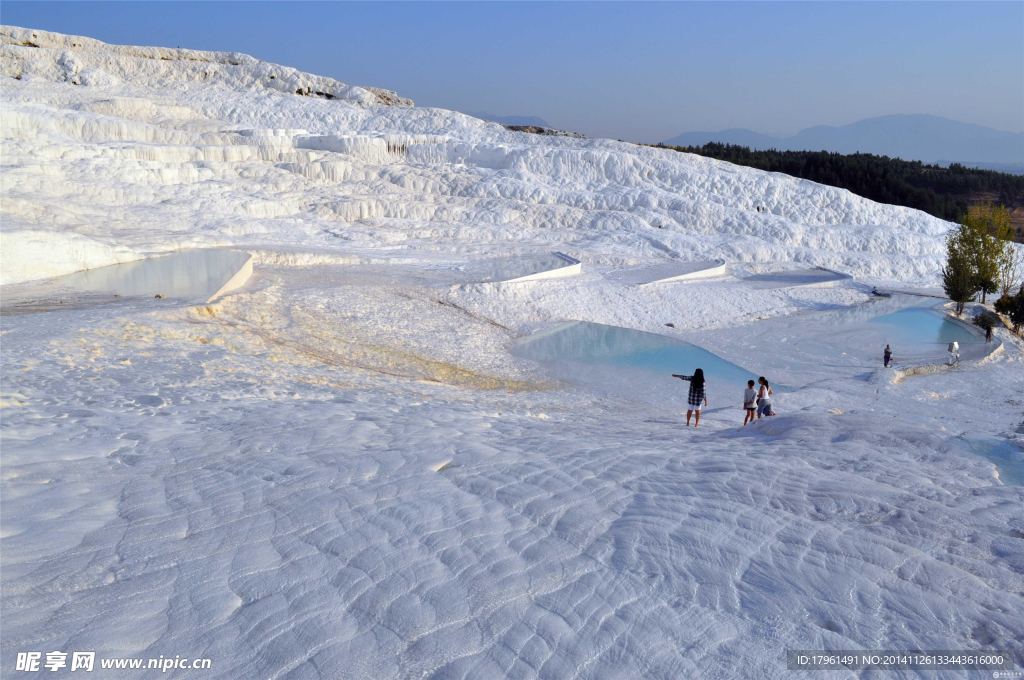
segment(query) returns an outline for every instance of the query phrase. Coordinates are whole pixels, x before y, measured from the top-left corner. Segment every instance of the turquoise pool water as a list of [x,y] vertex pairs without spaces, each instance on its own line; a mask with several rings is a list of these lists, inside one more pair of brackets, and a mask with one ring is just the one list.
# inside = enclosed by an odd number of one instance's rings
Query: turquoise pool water
[[1004,484],[1011,485],[1024,486],[1024,450],[1014,442],[996,437],[980,437],[963,440],[971,452],[984,458],[996,466],[1000,479]]
[[[728,346],[731,356],[755,366],[774,365],[776,370],[765,373],[777,391],[785,384],[792,386],[881,365],[882,352],[887,343],[893,348],[895,365],[945,361],[947,344],[955,340],[963,348],[984,346],[984,339],[946,318],[933,300],[918,298],[799,317],[721,331],[717,340],[707,339],[708,346]],[[714,394],[718,405],[726,405],[740,400],[745,381],[756,378],[756,374],[697,345],[658,334],[585,322],[570,322],[519,340],[512,353],[546,364],[557,376],[619,394],[646,395],[652,401],[663,399],[673,402],[686,387],[670,377],[675,373],[690,375],[698,366],[705,371],[709,387],[709,401]]]
[[672,378],[672,374],[692,374],[696,368],[702,368],[707,379],[710,402],[717,395],[717,404],[722,405],[722,390],[728,390],[730,403],[739,399],[747,380],[758,378],[755,374],[696,345],[657,334],[587,322],[571,322],[521,339],[512,351],[516,354],[554,367],[561,376],[589,383],[599,384],[615,391],[636,394],[645,393],[653,396],[663,391],[673,400],[685,399],[688,385]]
[[110,293],[126,296],[154,296],[158,294],[171,298],[181,298],[204,301],[217,292],[248,260],[250,254],[240,251],[209,249],[197,249],[74,273],[54,280],[54,285],[78,291]]
[[[984,338],[961,325],[945,318],[945,311],[936,300],[918,298],[889,301],[795,319],[784,328],[776,323],[773,337],[759,338],[755,343],[760,351],[789,351],[797,363],[827,365],[840,364],[851,358],[880,364],[885,346],[890,344],[896,365],[920,363],[939,363],[947,361],[947,343],[957,341],[968,357],[984,343]],[[780,336],[787,338],[780,342]]]
[[881,325],[878,331],[885,336],[887,343],[905,345],[934,345],[944,351],[949,343],[955,341],[962,345],[976,343],[982,340],[962,326],[946,319],[932,308],[912,307],[870,319],[869,323]]

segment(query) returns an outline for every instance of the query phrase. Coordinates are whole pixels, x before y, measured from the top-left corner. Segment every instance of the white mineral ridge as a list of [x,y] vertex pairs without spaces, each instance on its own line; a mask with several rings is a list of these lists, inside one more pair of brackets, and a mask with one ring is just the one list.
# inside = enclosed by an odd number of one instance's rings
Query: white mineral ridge
[[[4,216],[29,220],[39,229],[79,233],[110,246],[153,252],[190,245],[335,245],[343,232],[350,248],[400,244],[463,251],[469,242],[478,246],[519,241],[575,247],[593,261],[620,262],[639,258],[722,259],[732,262],[798,261],[873,277],[933,284],[949,224],[912,209],[877,204],[842,190],[694,156],[618,142],[545,137],[513,132],[448,110],[413,108],[392,93],[377,94],[238,54],[107,45],[85,38],[7,27],[0,29],[0,72],[3,76]],[[55,248],[51,267],[34,274],[25,267],[4,272],[4,283],[51,275],[63,254]],[[85,264],[97,267],[110,261],[98,256]],[[65,269],[82,267],[77,257]]]
[[[5,26],[0,29],[0,283],[20,296],[49,277],[188,248],[230,247],[255,253],[256,271],[246,286],[214,304],[192,308],[170,300],[37,300],[3,317],[0,486],[4,670],[22,651],[96,651],[99,657],[208,657],[211,678],[786,678],[785,649],[1011,649],[1024,664],[1024,494],[965,444],[978,438],[1018,438],[1024,379],[1019,341],[999,329],[1000,348],[985,360],[904,379],[878,368],[880,348],[844,347],[834,362],[810,364],[798,350],[806,322],[868,302],[867,287],[846,280],[833,288],[754,287],[743,280],[751,274],[825,266],[882,286],[936,286],[949,224],[915,210],[874,203],[839,189],[677,152],[611,141],[521,134],[455,112],[419,107],[389,91],[350,85],[239,54],[108,45],[89,39]],[[678,398],[629,398],[563,383],[508,351],[517,335],[572,318],[689,338],[788,387],[775,397],[780,415],[741,430],[741,394],[714,394],[699,430],[684,428]],[[481,284],[474,265],[490,258],[543,255],[555,250],[584,261],[580,277],[518,284]],[[725,277],[676,284],[627,286],[616,279],[623,269],[720,258],[730,265]],[[159,671],[107,672],[100,677],[165,678]]]

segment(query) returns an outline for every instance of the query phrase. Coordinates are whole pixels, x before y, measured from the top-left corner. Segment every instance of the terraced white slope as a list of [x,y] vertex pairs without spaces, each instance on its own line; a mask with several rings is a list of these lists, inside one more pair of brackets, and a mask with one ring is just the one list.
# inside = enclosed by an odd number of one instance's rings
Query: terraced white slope
[[[895,383],[862,346],[839,358],[799,350],[808,317],[821,329],[871,310],[860,288],[753,287],[744,275],[820,265],[879,280],[935,285],[947,224],[912,210],[879,205],[835,189],[682,154],[621,143],[523,135],[449,111],[412,107],[392,93],[355,87],[236,55],[103,45],[87,39],[0,28],[2,140],[0,274],[30,300],[2,320],[0,351],[0,565],[4,678],[17,652],[95,650],[99,658],[210,657],[209,678],[786,678],[785,649],[1010,649],[1024,665],[1024,489],[1000,483],[999,470],[967,444],[996,434],[1012,446],[1022,406],[1022,344],[1002,330],[1000,350],[982,362]],[[683,427],[683,392],[634,383],[630,398],[561,383],[507,349],[522,331],[567,318],[622,325],[688,338],[790,387],[775,396],[780,415],[740,430],[741,393],[712,394],[699,431]],[[144,298],[69,303],[31,299],[35,279],[183,248],[229,246],[257,253],[249,284],[208,306]],[[491,260],[555,252],[585,260],[579,277],[514,284],[479,283]],[[611,275],[621,266],[718,259],[730,262],[726,276],[675,284],[630,287]],[[156,671],[107,672],[96,677],[171,677]]]
[[38,79],[88,86],[109,86],[124,82],[143,83],[155,87],[187,88],[191,86],[214,87],[247,90],[268,90],[362,103],[386,103],[412,106],[412,102],[380,88],[353,87],[332,79],[301,72],[289,67],[266,63],[245,54],[151,47],[109,45],[93,39],[3,25],[0,30],[4,45],[3,74],[18,79]]
[[234,54],[110,46],[87,39],[7,27],[0,31],[0,72],[5,75],[2,106],[5,242],[20,262],[48,243],[49,263],[4,268],[5,283],[115,262],[130,256],[200,245],[283,245],[356,249],[386,245],[462,252],[471,249],[507,249],[512,241],[574,250],[598,261],[635,261],[641,258],[723,258],[730,261],[793,260],[847,270],[856,275],[916,281],[932,280],[947,224],[916,211],[873,203],[841,190],[687,155],[604,140],[578,140],[505,132],[501,127],[449,111],[411,108],[391,93],[376,93]]

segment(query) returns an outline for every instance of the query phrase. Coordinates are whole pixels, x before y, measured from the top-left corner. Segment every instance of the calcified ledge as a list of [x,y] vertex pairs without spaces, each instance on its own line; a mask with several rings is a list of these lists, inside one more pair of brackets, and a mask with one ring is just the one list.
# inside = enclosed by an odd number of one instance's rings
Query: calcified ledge
[[561,278],[575,276],[580,274],[582,270],[582,262],[562,252],[554,252],[553,255],[564,263],[564,266],[557,267],[506,280],[494,282],[495,283],[514,283]]
[[829,288],[838,286],[854,279],[852,275],[819,266],[800,269],[776,271],[761,273],[755,271],[754,275],[745,277],[745,281],[757,288],[787,288],[796,287],[819,288]]
[[219,297],[244,285],[252,275],[253,271],[254,257],[251,253],[247,253],[248,256],[243,264],[228,280],[225,284],[206,300],[207,303],[213,302]]
[[851,281],[855,278],[853,275],[819,266],[814,269],[827,273],[832,274],[835,278],[825,281],[802,284],[808,287],[834,287],[847,281]]
[[613,273],[608,276],[609,279],[628,285],[639,286],[709,278],[725,275],[727,270],[726,262],[721,259],[699,261],[666,263],[650,266],[633,268],[628,270]]

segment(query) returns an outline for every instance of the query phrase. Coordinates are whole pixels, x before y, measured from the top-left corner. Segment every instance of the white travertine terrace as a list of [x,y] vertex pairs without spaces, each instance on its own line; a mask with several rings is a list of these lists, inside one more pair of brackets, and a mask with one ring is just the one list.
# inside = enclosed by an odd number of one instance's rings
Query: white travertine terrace
[[[0,279],[28,296],[52,277],[196,248],[253,252],[257,265],[247,283],[207,304],[142,296],[77,307],[60,297],[4,313],[0,357],[0,577],[5,661],[19,652],[95,650],[98,658],[210,657],[210,679],[585,678],[736,678],[786,680],[785,649],[1015,649],[1024,637],[1024,489],[1010,482],[1019,446],[1024,365],[1020,340],[997,328],[1002,350],[949,369],[910,376],[897,343],[895,369],[881,369],[882,335],[846,332],[899,301],[871,299],[870,289],[938,287],[948,223],[914,210],[875,203],[839,189],[677,152],[606,140],[525,134],[450,111],[415,106],[392,92],[350,85],[237,54],[109,45],[83,38],[4,26],[0,31]],[[742,384],[713,388],[699,430],[685,427],[686,385],[668,375],[698,368],[682,364],[650,379],[614,384],[599,364],[587,381],[557,375],[509,351],[526,333],[572,320],[671,335],[772,380],[778,414],[742,428]],[[556,251],[587,262],[578,275],[526,285],[491,285],[479,272]],[[725,274],[674,285],[627,285],[614,273],[698,262],[727,262]],[[820,266],[856,276],[829,288],[751,281],[752,275]]]

